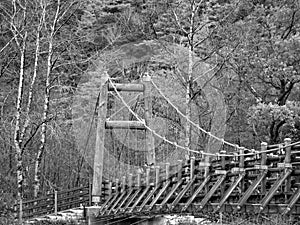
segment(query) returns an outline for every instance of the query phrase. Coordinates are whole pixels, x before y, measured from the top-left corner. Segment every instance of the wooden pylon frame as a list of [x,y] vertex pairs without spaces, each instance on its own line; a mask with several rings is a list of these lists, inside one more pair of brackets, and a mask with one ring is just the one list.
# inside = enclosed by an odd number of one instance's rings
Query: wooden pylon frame
[[102,193],[103,171],[104,159],[105,129],[140,129],[145,130],[145,143],[147,155],[147,165],[156,165],[155,153],[155,149],[153,133],[145,127],[151,127],[152,119],[152,109],[151,86],[151,77],[147,75],[143,78],[142,83],[138,84],[116,84],[117,91],[136,92],[143,92],[144,100],[144,105],[145,111],[144,118],[146,126],[142,123],[138,121],[106,121],[107,112],[107,108],[108,92],[115,90],[113,86],[106,81],[99,87],[101,88],[99,98],[97,110],[97,116],[96,139],[95,150],[93,167],[92,196],[92,203],[95,205],[99,205],[105,199],[101,199]]

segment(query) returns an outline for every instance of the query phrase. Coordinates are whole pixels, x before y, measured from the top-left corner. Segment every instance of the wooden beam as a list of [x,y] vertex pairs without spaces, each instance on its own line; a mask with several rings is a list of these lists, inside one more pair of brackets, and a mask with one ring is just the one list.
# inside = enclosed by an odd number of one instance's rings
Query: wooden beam
[[[132,92],[143,92],[144,90],[144,85],[142,84],[124,84],[114,83],[115,88],[116,86],[117,91]],[[115,90],[112,84],[110,83],[109,82],[108,89],[110,91],[115,91]]]
[[92,198],[92,202],[96,204],[97,205],[101,203],[102,187],[103,163],[104,151],[105,129],[105,124],[107,109],[107,95],[108,91],[107,82],[101,84],[101,88],[99,97],[98,108],[96,139],[94,158],[93,173],[93,177]]
[[139,121],[106,121],[105,126],[106,129],[130,129],[145,130],[145,127],[143,123]]
[[[151,77],[149,76],[145,76],[143,80],[144,88],[144,98],[145,116],[144,114],[146,125],[151,128],[152,118],[152,107],[151,88]],[[147,129],[146,132],[146,142],[147,160],[147,164],[150,165],[155,165],[156,163],[155,148],[154,139],[153,135],[151,131]]]

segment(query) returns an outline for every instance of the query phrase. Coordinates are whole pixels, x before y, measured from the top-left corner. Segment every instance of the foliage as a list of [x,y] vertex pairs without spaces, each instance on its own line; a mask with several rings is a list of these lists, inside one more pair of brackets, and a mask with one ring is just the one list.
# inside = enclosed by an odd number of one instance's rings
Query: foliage
[[15,203],[12,193],[8,193],[8,191],[5,192],[0,190],[0,225],[11,224],[14,220],[14,207],[13,207]]
[[[281,105],[271,103],[267,104],[263,103],[260,103],[254,106],[250,107],[249,112],[249,122],[255,131],[255,132],[259,132],[259,136],[270,142],[271,140],[267,137],[272,137],[275,135],[279,136],[279,132],[281,137],[285,137],[290,136],[295,132],[295,124],[299,119],[300,114],[299,113],[300,108],[299,103],[295,102],[290,102],[288,101],[285,105],[281,106]],[[271,133],[274,129],[270,126],[278,126],[278,134]],[[270,124],[270,121],[274,121],[274,123]],[[279,124],[283,124],[280,127]]]
[[[251,129],[247,128],[245,116],[248,112],[249,107],[255,107],[259,101],[266,105],[270,103],[282,106],[286,105],[288,100],[300,101],[298,98],[291,99],[291,95],[298,93],[297,88],[300,82],[298,62],[299,60],[299,35],[296,31],[299,26],[299,7],[295,1],[240,1],[236,9],[229,14],[227,20],[222,22],[224,26],[214,32],[214,44],[224,46],[220,54],[222,60],[227,57],[224,68],[221,73],[225,82],[224,91],[228,97],[228,104],[232,115],[229,121],[229,126],[232,126],[234,136],[238,137],[239,143],[249,143],[248,137],[250,133],[254,142],[258,147],[258,141],[268,141],[275,143],[283,139],[286,132],[279,132],[283,122],[273,120],[272,114],[268,116],[269,122],[262,118],[268,125],[271,130],[266,133],[256,133]],[[237,125],[241,127],[242,133],[235,127],[236,121],[242,121]]]
[[[38,1],[18,0],[18,12],[12,20],[13,11],[12,1],[7,0],[0,2],[0,141],[0,177],[1,203],[0,208],[7,212],[11,203],[9,199],[16,196],[16,166],[14,138],[14,127],[16,123],[16,104],[22,53],[16,41],[22,44],[22,36],[27,32],[24,73],[24,90],[20,119],[22,129],[27,119],[29,123],[22,141],[24,172],[23,193],[25,198],[31,198],[34,181],[34,164],[40,143],[42,123],[47,123],[46,143],[41,166],[41,194],[53,189],[61,189],[88,183],[89,168],[80,153],[82,149],[76,145],[72,109],[75,91],[81,79],[85,79],[88,68],[92,68],[93,59],[111,57],[113,51],[127,43],[139,43],[144,40],[154,40],[161,43],[169,42],[191,49],[199,65],[205,65],[194,76],[194,82],[188,82],[188,65],[175,66],[186,61],[189,56],[186,51],[178,52],[176,56],[169,54],[163,55],[168,60],[158,62],[137,63],[127,70],[119,67],[109,72],[130,82],[139,79],[140,74],[148,70],[155,78],[176,105],[184,112],[185,107],[181,100],[185,98],[186,88],[191,87],[190,98],[192,102],[192,119],[208,130],[212,129],[213,107],[209,107],[208,98],[204,90],[211,88],[223,94],[228,110],[225,139],[247,147],[258,147],[261,141],[278,143],[288,136],[295,141],[300,139],[300,105],[299,101],[300,89],[300,39],[299,35],[300,19],[299,3],[295,0],[225,0],[190,1],[186,0],[116,1],[111,0],[63,1],[61,17],[58,24],[59,29],[53,40],[53,57],[51,61],[49,114],[45,121],[43,120],[44,100],[49,42],[50,26],[56,11],[57,1],[41,1],[47,3],[45,19],[39,33],[39,23],[43,10]],[[200,149],[205,148],[206,136],[194,132],[193,146]],[[31,84],[35,70],[37,77],[32,89],[33,96],[30,111],[26,110]],[[211,75],[212,83],[200,79],[209,66],[217,69]],[[34,67],[38,33],[40,35],[40,50],[38,54],[38,69]],[[192,15],[191,3],[200,4],[192,25],[190,19]],[[27,3],[27,19],[23,21],[22,6]],[[20,33],[15,39],[12,27],[12,21]],[[155,106],[162,105],[161,110],[167,108],[166,102],[156,102]],[[177,122],[181,126],[184,120]]]

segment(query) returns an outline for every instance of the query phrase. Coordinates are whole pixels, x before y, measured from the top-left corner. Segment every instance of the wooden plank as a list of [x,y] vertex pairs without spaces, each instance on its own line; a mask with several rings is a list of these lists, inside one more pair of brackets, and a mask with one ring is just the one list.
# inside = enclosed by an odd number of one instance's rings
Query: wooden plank
[[155,197],[153,200],[150,204],[147,210],[148,211],[150,211],[156,203],[158,200],[167,189],[170,185],[171,183],[170,179],[169,181],[168,179],[167,181],[156,196]]
[[144,200],[137,211],[140,212],[142,211],[145,206],[155,194],[158,190],[160,188],[161,184],[160,184],[156,186],[155,186],[145,198]]
[[291,169],[287,169],[287,171],[282,172],[281,176],[278,178],[269,191],[261,201],[260,204],[260,211],[261,213],[270,201],[273,196],[274,196],[276,192],[279,188],[289,176],[290,175],[292,171]]
[[132,129],[141,130],[145,130],[145,127],[143,123],[139,121],[106,121],[105,124],[105,128],[108,129]]
[[258,177],[248,188],[243,195],[239,200],[237,204],[237,210],[240,210],[244,204],[245,204],[248,199],[259,185],[265,178],[267,174],[268,170],[262,170],[262,173]]
[[132,196],[131,196],[129,200],[126,204],[124,208],[120,208],[122,209],[120,210],[122,213],[126,212],[126,211],[128,208],[133,202],[137,197],[138,195],[142,190],[142,188],[140,188],[136,190],[135,191]]
[[132,194],[133,193],[135,189],[131,188],[130,189],[125,197],[119,205],[115,211],[115,213],[118,213],[119,211],[122,207]]
[[299,200],[300,196],[300,187],[297,188],[297,189],[291,197],[289,201],[288,205],[284,211],[283,214],[288,214],[297,202]]
[[199,209],[202,210],[203,208],[208,202],[213,195],[223,182],[225,180],[226,176],[226,174],[222,174],[214,184],[213,186],[205,196],[202,200],[200,204]]
[[[192,185],[193,185],[196,179],[196,178],[194,175],[193,177],[179,193],[176,197],[174,201],[171,204],[171,205],[170,209],[173,210],[177,205],[189,189],[192,189]],[[191,190],[190,193],[193,193],[193,190]]]
[[104,148],[105,132],[105,123],[107,111],[107,99],[108,91],[107,82],[102,84],[101,83],[101,88],[99,98],[98,108],[97,125],[97,132],[95,150],[94,158],[93,173],[93,181],[92,196],[92,200],[96,205],[100,204],[101,200],[102,191],[103,167]]
[[126,195],[126,191],[123,191],[119,194],[122,194],[120,196],[115,202],[109,210],[107,214],[110,215],[111,213],[115,213],[116,208],[119,203],[124,197]]
[[214,213],[218,212],[225,203],[227,199],[228,199],[230,195],[233,191],[238,185],[241,182],[245,175],[245,173],[244,172],[239,175],[239,176],[231,185],[226,191],[224,195],[222,195],[222,197],[219,203],[219,204],[214,212]]
[[181,212],[184,212],[191,204],[197,196],[204,188],[206,185],[210,180],[211,176],[208,174],[205,178],[203,182],[201,184],[192,195],[185,204],[185,205],[181,210]]
[[182,185],[183,181],[183,179],[180,180],[179,179],[174,187],[172,187],[172,188],[168,194],[167,195],[162,202],[159,207],[159,209],[160,211],[169,200],[178,188]]
[[113,85],[109,82],[108,89],[110,91],[114,91],[115,89],[114,90],[113,86],[114,85],[115,86],[117,91],[132,92],[143,92],[144,90],[144,85],[142,84],[123,84],[115,83]]
[[120,193],[121,192],[117,192],[112,196],[114,196],[108,204],[103,208],[102,209],[101,213],[99,214],[104,215],[105,215],[106,211],[107,213],[108,211],[118,198]]
[[148,192],[150,191],[150,187],[148,186],[146,186],[146,187],[139,197],[135,200],[135,202],[131,208],[130,207],[129,213],[132,213],[137,206]]

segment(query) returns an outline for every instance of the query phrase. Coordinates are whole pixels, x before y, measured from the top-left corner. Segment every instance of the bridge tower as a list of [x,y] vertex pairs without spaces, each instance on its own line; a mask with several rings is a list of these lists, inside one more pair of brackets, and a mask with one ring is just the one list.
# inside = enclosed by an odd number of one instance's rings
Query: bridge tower
[[[93,168],[92,195],[92,200],[93,204],[98,205],[100,204],[102,200],[101,198],[103,178],[104,154],[105,135],[106,129],[130,129],[145,130],[145,144],[147,155],[146,154],[147,165],[156,165],[155,155],[154,138],[152,132],[145,128],[147,127],[151,127],[152,113],[151,83],[151,77],[147,74],[142,78],[142,82],[138,83],[112,83],[110,79],[103,80],[100,86],[100,91],[97,109],[96,143],[95,148]],[[116,120],[107,120],[107,115],[108,93],[111,92],[116,92],[114,91],[123,92],[142,92],[144,100],[144,123],[136,120],[132,121]]]

